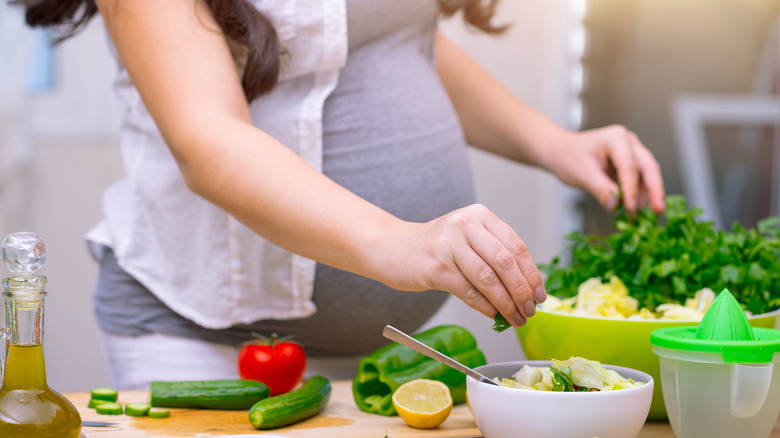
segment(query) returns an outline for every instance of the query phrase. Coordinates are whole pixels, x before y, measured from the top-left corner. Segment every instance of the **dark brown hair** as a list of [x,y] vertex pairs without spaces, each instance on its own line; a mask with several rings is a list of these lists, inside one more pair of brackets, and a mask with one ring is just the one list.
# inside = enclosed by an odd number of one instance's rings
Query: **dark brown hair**
[[[242,84],[247,100],[251,101],[271,91],[277,83],[280,69],[280,44],[275,30],[268,19],[246,0],[205,0],[222,31],[228,39],[238,43],[245,48],[246,59],[243,68]],[[72,36],[82,29],[99,10],[93,0],[16,0],[26,6],[26,23],[30,26],[64,26],[62,32],[56,41],[58,43]],[[442,15],[450,17],[462,9],[464,20],[469,24],[483,31],[493,34],[502,32],[507,26],[495,27],[491,23],[495,8],[499,0],[439,0]]]
[[490,34],[498,34],[504,32],[508,27],[507,25],[501,26],[493,26],[492,21],[498,1],[500,0],[439,0],[440,9],[443,15],[448,17],[453,15],[460,10],[463,10],[463,18],[466,23],[480,30]]

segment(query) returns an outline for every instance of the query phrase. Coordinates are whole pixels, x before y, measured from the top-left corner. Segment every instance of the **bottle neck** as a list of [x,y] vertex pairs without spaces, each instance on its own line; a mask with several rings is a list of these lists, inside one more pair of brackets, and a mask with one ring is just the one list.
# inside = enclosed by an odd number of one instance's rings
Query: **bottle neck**
[[41,294],[18,296],[17,295],[5,293],[6,311],[6,320],[9,331],[11,345],[39,345],[43,343],[44,305],[44,296]]
[[7,291],[3,294],[5,298],[6,320],[10,345],[6,353],[2,390],[25,389],[47,389],[47,383],[43,353],[44,292],[29,294],[14,294]]
[[48,279],[44,276],[35,276],[31,277],[8,277],[3,279],[4,289],[6,325],[9,332],[11,345],[39,345],[43,343],[44,301],[47,294],[45,288]]

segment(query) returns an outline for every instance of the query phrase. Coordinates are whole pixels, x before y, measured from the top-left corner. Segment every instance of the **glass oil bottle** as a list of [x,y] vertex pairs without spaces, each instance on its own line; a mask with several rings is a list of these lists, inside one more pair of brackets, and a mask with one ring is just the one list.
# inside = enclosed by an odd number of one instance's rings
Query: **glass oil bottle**
[[3,377],[0,393],[0,437],[17,438],[78,438],[81,433],[81,419],[75,407],[63,396],[49,387],[46,378],[43,347],[44,300],[47,293],[44,289],[47,277],[35,275],[45,261],[45,247],[38,234],[30,232],[10,233],[3,242],[0,252],[3,262],[13,275],[3,279],[6,326],[0,330],[0,367]]

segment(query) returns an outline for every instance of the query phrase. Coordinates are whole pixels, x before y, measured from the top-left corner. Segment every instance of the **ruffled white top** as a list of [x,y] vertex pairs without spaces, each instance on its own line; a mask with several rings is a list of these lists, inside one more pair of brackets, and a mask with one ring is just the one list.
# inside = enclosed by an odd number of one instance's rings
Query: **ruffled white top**
[[[316,263],[269,243],[225,212],[189,190],[172,155],[126,71],[121,67],[114,89],[128,108],[120,130],[120,148],[126,175],[106,190],[103,201],[102,219],[86,236],[92,250],[97,252],[102,244],[112,248],[121,267],[152,291],[162,302],[181,315],[205,327],[218,329],[269,318],[284,319],[307,317],[316,311],[312,298]],[[324,101],[337,85],[340,69],[346,62],[348,47],[345,0],[254,0],[254,5],[273,22],[286,53],[279,84],[270,94],[253,102],[250,108],[253,124],[285,144],[318,170],[322,170],[322,113]],[[194,228],[199,238],[191,236]]]

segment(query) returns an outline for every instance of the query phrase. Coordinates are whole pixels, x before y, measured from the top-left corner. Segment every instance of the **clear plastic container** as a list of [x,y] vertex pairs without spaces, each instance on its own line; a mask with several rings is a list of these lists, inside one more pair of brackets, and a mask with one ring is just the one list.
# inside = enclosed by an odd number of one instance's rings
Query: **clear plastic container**
[[772,365],[780,363],[777,357],[769,364],[753,365],[724,363],[718,354],[696,353],[690,354],[676,350],[654,347],[654,351],[659,357],[661,372],[661,385],[668,417],[677,438],[768,438],[780,414],[780,370]]
[[780,413],[780,369],[774,365],[780,363],[780,330],[751,328],[743,311],[730,292],[724,290],[712,305],[698,327],[676,327],[659,329],[650,334],[653,351],[659,356],[662,392],[669,420],[677,438],[768,438]]

